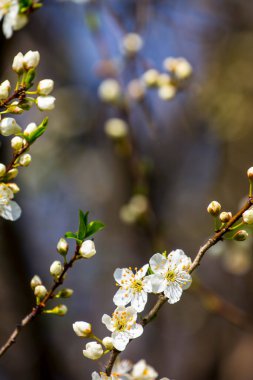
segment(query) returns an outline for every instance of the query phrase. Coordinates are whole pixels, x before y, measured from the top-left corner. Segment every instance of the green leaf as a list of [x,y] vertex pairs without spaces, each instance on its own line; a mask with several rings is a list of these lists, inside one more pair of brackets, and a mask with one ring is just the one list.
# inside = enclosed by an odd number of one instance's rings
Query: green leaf
[[27,90],[32,87],[34,78],[35,78],[35,68],[34,70],[33,68],[29,70],[26,75],[24,83],[26,88],[26,90]]
[[42,122],[37,128],[37,129],[28,136],[25,136],[26,140],[31,144],[44,133],[47,127],[48,122],[48,118],[46,117]]
[[31,0],[19,0],[19,9],[20,13],[24,13],[25,12],[33,5],[33,1]]
[[103,230],[105,226],[102,222],[98,221],[93,221],[89,223],[87,227],[87,231],[85,236],[86,238],[90,236],[95,234],[97,232]]
[[77,235],[78,239],[83,240],[86,236],[87,229],[88,217],[89,211],[88,211],[84,214],[82,210],[79,210],[79,224],[78,233]]
[[66,237],[64,238],[67,238],[72,239],[70,238],[75,239],[77,239],[77,235],[75,233],[68,231],[70,232],[66,232],[64,236]]

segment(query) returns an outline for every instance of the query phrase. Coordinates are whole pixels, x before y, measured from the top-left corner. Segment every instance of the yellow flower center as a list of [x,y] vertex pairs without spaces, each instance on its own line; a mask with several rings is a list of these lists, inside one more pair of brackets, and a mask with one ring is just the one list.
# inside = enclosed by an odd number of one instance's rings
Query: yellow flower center
[[166,280],[170,282],[174,282],[176,279],[176,275],[174,271],[173,270],[169,270],[166,275]]
[[137,293],[142,291],[143,287],[143,285],[142,280],[135,280],[131,283],[131,287],[134,293]]
[[117,331],[124,331],[130,328],[128,325],[130,321],[131,323],[132,318],[129,318],[129,313],[125,312],[120,312],[122,313],[116,312],[114,312],[112,318],[113,318],[114,326]]

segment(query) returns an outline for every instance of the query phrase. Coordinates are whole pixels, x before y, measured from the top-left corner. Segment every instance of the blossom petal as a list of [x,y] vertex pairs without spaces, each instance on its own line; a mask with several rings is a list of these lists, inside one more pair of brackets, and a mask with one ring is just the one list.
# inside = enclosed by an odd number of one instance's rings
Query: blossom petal
[[0,217],[1,215],[4,219],[14,221],[18,219],[20,217],[21,213],[21,209],[17,203],[13,201],[10,201],[8,204],[0,207]]
[[132,305],[137,312],[142,312],[144,309],[147,302],[147,293],[144,291],[139,292],[135,293],[131,302],[131,307]]
[[179,273],[177,277],[176,282],[179,283],[183,290],[188,289],[190,286],[192,282],[192,279],[190,274],[186,272],[183,271]]
[[113,322],[112,324],[112,319],[109,315],[105,314],[102,317],[102,323],[104,323],[109,331],[113,332],[114,331]]
[[116,349],[120,351],[123,351],[128,343],[130,338],[129,339],[129,334],[125,332],[120,332],[116,331],[112,333],[113,344]]
[[177,269],[181,270],[185,269],[184,270],[190,269],[189,268],[191,264],[191,258],[185,255],[184,251],[179,249],[175,249],[177,250],[171,252],[168,256],[168,260],[170,264],[171,267],[177,267]]
[[136,279],[141,279],[146,275],[149,265],[150,264],[146,264],[141,268],[139,270],[139,272],[138,270],[135,276]]
[[120,285],[122,285],[124,281],[124,283],[130,283],[130,281],[133,277],[134,276],[132,271],[130,269],[126,268],[117,268],[114,273],[114,278],[116,282]]
[[153,293],[159,293],[163,292],[166,287],[167,283],[167,282],[163,276],[158,274],[154,274],[147,276],[145,279],[145,286],[151,286],[152,292]]
[[156,274],[164,274],[167,272],[168,266],[169,264],[167,260],[162,254],[158,253],[157,253],[153,255],[150,260],[150,264],[152,271]]
[[132,296],[132,292],[123,288],[119,288],[117,292],[116,293],[113,298],[113,302],[118,306],[124,306],[128,304],[131,300]]
[[140,324],[136,323],[128,330],[127,334],[128,333],[131,339],[139,337],[143,332],[143,328]]
[[171,304],[173,304],[179,301],[181,297],[183,291],[181,286],[175,282],[170,284],[169,284],[164,291],[165,296],[168,298],[168,302]]

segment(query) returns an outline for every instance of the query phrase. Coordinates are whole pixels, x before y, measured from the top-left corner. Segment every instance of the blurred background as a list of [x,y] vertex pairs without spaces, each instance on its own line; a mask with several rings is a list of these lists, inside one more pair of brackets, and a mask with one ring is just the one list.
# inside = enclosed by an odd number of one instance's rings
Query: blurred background
[[[86,341],[77,338],[72,329],[72,323],[78,320],[91,321],[98,336],[104,337],[109,333],[101,322],[102,315],[114,311],[112,297],[116,291],[113,274],[116,267],[140,266],[147,262],[153,253],[180,248],[192,258],[213,231],[213,219],[205,212],[209,201],[218,200],[226,211],[236,212],[248,190],[246,171],[253,163],[252,105],[253,97],[253,5],[250,1],[228,0],[176,0],[115,0],[95,1],[84,4],[65,1],[45,0],[43,8],[31,15],[29,24],[7,41],[0,36],[1,71],[0,82],[10,77],[12,59],[18,51],[40,50],[41,62],[37,71],[39,79],[50,78],[55,80],[56,109],[50,115],[48,131],[31,149],[33,163],[17,177],[22,192],[16,197],[23,211],[19,222],[0,221],[0,339],[3,343],[13,328],[30,309],[34,301],[29,283],[33,275],[38,273],[47,287],[51,282],[48,266],[57,259],[56,244],[66,231],[75,231],[78,223],[78,210],[90,210],[91,219],[101,219],[107,227],[95,237],[97,255],[91,260],[81,261],[69,272],[65,285],[74,289],[74,296],[66,301],[69,311],[66,317],[48,316],[40,317],[21,333],[18,341],[0,361],[0,380],[70,380],[90,379],[92,370],[103,370],[103,360],[92,362],[82,356]],[[184,294],[180,303],[164,306],[155,322],[146,327],[144,335],[129,345],[122,356],[136,362],[143,358],[159,372],[159,376],[179,380],[253,380],[253,336],[250,322],[253,311],[252,245],[249,239],[242,243],[221,243],[206,255],[196,275],[195,285]],[[192,65],[194,75],[182,84],[173,100],[167,101],[159,97],[156,89],[140,90],[138,84],[131,93],[128,86],[130,80],[139,79],[150,67],[164,73],[163,60],[169,56],[186,58]],[[118,79],[125,101],[115,106],[104,102],[98,97],[98,86],[107,78]],[[122,38],[129,32],[139,33],[143,40],[143,48],[131,58],[122,52]],[[108,119],[117,117],[127,122],[128,134],[125,138],[116,139],[105,133],[104,126]],[[20,125],[25,126],[31,121],[40,122],[45,115],[35,110],[19,117]],[[8,162],[11,156],[4,138],[1,147],[1,162]],[[150,297],[150,307],[155,301],[155,297]]]

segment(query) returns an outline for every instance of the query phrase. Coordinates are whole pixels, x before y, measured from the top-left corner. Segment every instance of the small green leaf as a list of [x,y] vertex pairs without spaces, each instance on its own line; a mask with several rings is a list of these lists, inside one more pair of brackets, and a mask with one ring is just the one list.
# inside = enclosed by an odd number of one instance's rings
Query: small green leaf
[[32,87],[34,78],[35,78],[35,69],[30,69],[26,75],[24,83],[26,88],[26,90],[27,90]]
[[105,226],[102,222],[98,221],[93,221],[89,223],[87,227],[87,231],[85,236],[86,238],[90,236],[95,234],[97,232],[102,230]]
[[48,118],[46,117],[42,122],[37,128],[37,129],[28,136],[25,136],[26,140],[31,144],[44,133],[47,127],[48,122]]
[[82,210],[79,210],[79,224],[78,233],[77,235],[78,239],[83,240],[86,236],[87,229],[88,217],[89,211],[88,211],[84,214]]
[[154,274],[154,273],[151,268],[150,265],[147,271],[147,275],[149,275]]
[[65,234],[65,238],[67,238],[72,239],[70,238],[76,239],[77,237],[77,235],[75,233],[71,232],[66,232]]

